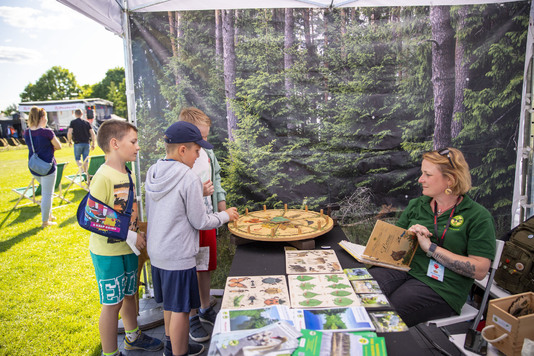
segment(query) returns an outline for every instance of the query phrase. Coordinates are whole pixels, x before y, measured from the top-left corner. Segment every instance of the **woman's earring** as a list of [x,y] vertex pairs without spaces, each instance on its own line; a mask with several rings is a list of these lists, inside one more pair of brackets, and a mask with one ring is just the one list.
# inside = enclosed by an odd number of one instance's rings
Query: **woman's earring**
[[445,191],[446,196],[447,195],[451,195],[452,194],[452,190],[449,188],[448,187]]

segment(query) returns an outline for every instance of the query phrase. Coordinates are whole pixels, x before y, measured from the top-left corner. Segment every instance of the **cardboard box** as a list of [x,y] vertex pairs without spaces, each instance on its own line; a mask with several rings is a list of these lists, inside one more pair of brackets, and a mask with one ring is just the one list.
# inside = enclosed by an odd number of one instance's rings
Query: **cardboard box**
[[[533,313],[519,317],[512,316],[508,311],[513,302],[520,296],[527,296],[529,301],[531,310],[534,309],[534,292],[527,292],[503,298],[495,299],[490,301],[487,316],[486,326],[483,331],[484,338],[507,356],[520,356],[525,336],[530,339],[534,339],[534,315]],[[491,342],[497,339],[502,339],[499,341]]]

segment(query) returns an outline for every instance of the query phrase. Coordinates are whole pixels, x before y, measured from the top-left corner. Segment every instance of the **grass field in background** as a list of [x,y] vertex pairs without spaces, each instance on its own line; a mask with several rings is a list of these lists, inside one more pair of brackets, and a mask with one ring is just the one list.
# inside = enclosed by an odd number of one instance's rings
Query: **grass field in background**
[[[19,196],[10,189],[29,185],[31,175],[27,167],[27,148],[23,146],[15,149],[0,150],[0,266],[0,301],[0,355],[100,355],[101,350],[98,328],[100,307],[94,271],[88,249],[89,233],[78,226],[75,216],[78,205],[86,191],[74,185],[65,197],[73,204],[60,203],[60,199],[54,198],[53,206],[58,225],[44,229],[40,229],[41,221],[40,207],[26,199],[14,211],[10,212]],[[213,277],[212,288],[223,288],[235,249],[230,243],[227,229],[222,227],[218,245],[219,255],[218,268]],[[73,148],[63,143],[63,148],[55,153],[57,162],[68,162],[63,176],[76,173],[77,167],[73,157]],[[65,177],[61,183],[64,189],[68,186],[69,181]],[[103,154],[98,148],[90,155]]]

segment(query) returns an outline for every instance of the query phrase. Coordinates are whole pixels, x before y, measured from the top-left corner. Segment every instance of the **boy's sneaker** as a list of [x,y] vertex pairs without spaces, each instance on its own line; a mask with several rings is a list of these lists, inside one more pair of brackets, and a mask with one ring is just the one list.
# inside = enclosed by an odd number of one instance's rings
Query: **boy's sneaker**
[[172,347],[170,337],[166,336],[165,337],[165,343],[163,356],[173,356],[172,349]]
[[156,338],[151,337],[141,332],[140,332],[138,338],[130,342],[127,337],[124,338],[125,350],[135,350],[156,351],[161,349],[165,346],[162,341]]
[[[204,346],[200,344],[195,344],[189,343],[188,346],[188,355],[197,355],[201,354],[204,350]],[[163,356],[173,356],[171,342],[166,340],[165,345]]]
[[210,336],[206,331],[202,325],[198,315],[196,315],[189,319],[189,335],[192,340],[196,342],[204,342],[210,339]]
[[189,343],[188,348],[188,355],[191,356],[195,356],[199,355],[204,352],[204,346],[200,344],[193,343]]
[[199,310],[199,312],[198,314],[201,321],[214,325],[216,318],[217,314],[211,306],[203,313]]

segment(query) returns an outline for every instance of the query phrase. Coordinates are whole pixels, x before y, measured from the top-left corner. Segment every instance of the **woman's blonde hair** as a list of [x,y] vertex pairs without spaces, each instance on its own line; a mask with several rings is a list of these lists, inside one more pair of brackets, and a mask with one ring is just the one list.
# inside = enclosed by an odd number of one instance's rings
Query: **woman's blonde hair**
[[446,148],[429,152],[423,154],[423,159],[437,165],[442,174],[450,179],[452,183],[449,187],[454,195],[462,195],[468,192],[471,187],[471,177],[468,164],[466,161],[462,152],[455,148]]
[[44,108],[40,108],[36,106],[32,106],[31,110],[30,108],[29,116],[28,120],[29,126],[38,126],[41,118],[45,116],[46,116],[46,112]]

